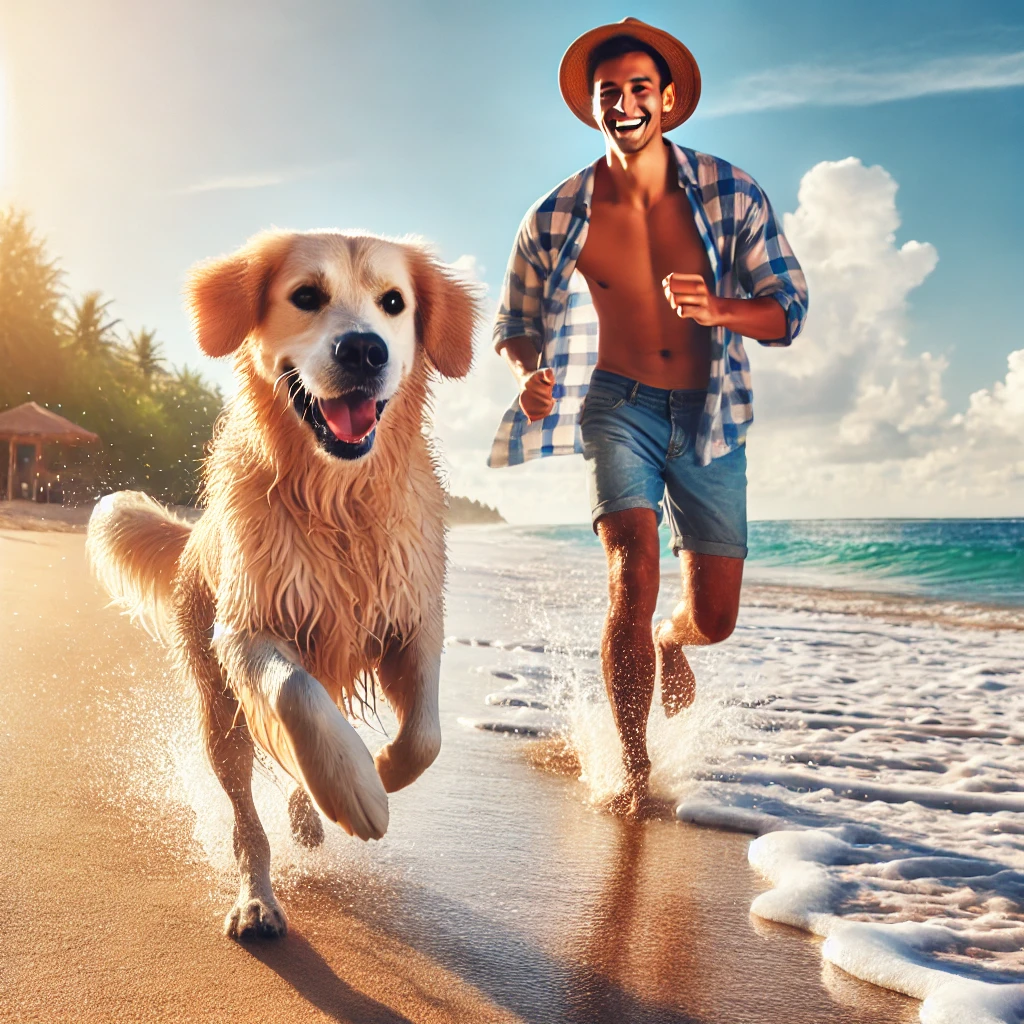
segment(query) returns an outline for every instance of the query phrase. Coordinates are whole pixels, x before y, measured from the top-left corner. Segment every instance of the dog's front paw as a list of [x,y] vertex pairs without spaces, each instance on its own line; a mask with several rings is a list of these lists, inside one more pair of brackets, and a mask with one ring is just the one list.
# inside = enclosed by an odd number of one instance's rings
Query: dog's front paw
[[302,783],[314,802],[328,819],[338,824],[347,832],[364,840],[383,838],[389,823],[388,797],[368,750],[360,737],[318,681],[301,670],[296,670],[281,689],[276,709],[292,762]]
[[386,745],[375,758],[375,766],[386,791],[390,793],[403,788],[415,781],[434,761],[438,755],[441,745],[440,728],[402,728],[395,739]]
[[287,920],[283,909],[273,896],[259,898],[244,892],[225,918],[225,933],[228,937],[236,939],[257,938],[274,938],[282,936],[287,933]]

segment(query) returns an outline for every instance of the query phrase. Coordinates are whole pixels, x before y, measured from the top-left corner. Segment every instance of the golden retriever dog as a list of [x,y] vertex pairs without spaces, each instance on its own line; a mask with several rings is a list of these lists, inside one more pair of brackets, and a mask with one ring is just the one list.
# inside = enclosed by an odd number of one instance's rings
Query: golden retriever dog
[[[389,822],[388,793],[410,784],[434,761],[441,745],[438,704],[445,565],[445,498],[424,424],[432,375],[463,378],[470,369],[477,304],[474,292],[417,243],[340,232],[259,234],[237,253],[199,265],[191,271],[186,294],[198,346],[210,357],[233,355],[237,390],[215,432],[204,471],[204,513],[192,527],[140,492],[120,492],[101,499],[90,520],[86,547],[95,572],[113,598],[170,648],[180,669],[198,688],[203,731],[212,767],[232,803],[240,893],[224,924],[228,936],[278,936],[286,931],[286,917],[271,888],[269,843],[254,806],[250,782],[256,742],[297,782],[288,807],[295,839],[311,847],[323,841],[323,828],[313,803],[327,818],[364,840],[383,837]],[[394,736],[374,759],[348,720],[378,685],[399,722]]]

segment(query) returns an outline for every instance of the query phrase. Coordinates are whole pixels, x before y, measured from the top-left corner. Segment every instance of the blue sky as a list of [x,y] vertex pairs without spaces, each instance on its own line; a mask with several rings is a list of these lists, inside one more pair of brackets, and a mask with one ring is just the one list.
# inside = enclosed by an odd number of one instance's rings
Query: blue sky
[[[794,212],[801,180],[814,166],[851,157],[883,168],[898,186],[896,247],[911,239],[933,245],[939,261],[918,286],[908,290],[902,333],[908,355],[929,352],[948,360],[942,387],[950,416],[966,408],[970,395],[1005,378],[1009,353],[1024,346],[1019,325],[1022,215],[1015,199],[1024,146],[1024,7],[1018,3],[753,3],[550,4],[258,2],[185,0],[165,8],[112,0],[77,3],[17,0],[0,13],[0,198],[26,208],[64,266],[72,288],[101,288],[128,325],[156,327],[172,362],[198,364],[178,296],[185,269],[194,261],[233,248],[261,227],[362,227],[382,233],[423,233],[450,259],[472,255],[494,294],[517,225],[529,203],[600,152],[599,137],[570,115],[557,94],[556,66],[568,42],[589,27],[631,14],[670,30],[690,46],[703,71],[703,96],[697,114],[671,137],[731,160],[757,177],[779,212]],[[205,364],[204,371],[224,381],[226,369]],[[479,476],[484,496],[500,494]]]

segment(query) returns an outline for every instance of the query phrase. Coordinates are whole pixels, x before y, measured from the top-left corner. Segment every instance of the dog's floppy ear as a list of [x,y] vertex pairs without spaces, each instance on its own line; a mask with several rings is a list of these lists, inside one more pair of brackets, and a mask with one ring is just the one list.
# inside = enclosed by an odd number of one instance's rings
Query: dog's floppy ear
[[292,236],[286,232],[266,232],[252,238],[245,246],[232,255],[209,260],[196,265],[189,271],[186,286],[186,301],[191,317],[193,332],[199,348],[210,357],[221,357],[234,352],[256,328],[265,313],[268,289],[274,273],[288,251]]
[[463,378],[470,372],[473,355],[472,344],[474,331],[479,314],[478,289],[468,282],[459,280],[449,268],[434,258],[428,251],[415,245],[405,245],[416,296],[417,333],[430,361],[440,374],[449,378]]

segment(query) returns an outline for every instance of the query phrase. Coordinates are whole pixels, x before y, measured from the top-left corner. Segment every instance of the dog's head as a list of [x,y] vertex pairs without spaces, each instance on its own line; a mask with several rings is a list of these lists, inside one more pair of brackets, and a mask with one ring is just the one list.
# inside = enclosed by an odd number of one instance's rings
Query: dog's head
[[443,377],[464,377],[470,369],[477,305],[474,292],[419,244],[340,232],[268,233],[256,236],[235,254],[195,266],[188,277],[187,296],[198,346],[211,357],[226,356],[248,343],[255,372],[289,398],[295,414],[307,424],[317,444],[327,455],[356,460],[371,451],[383,410],[424,356]]

